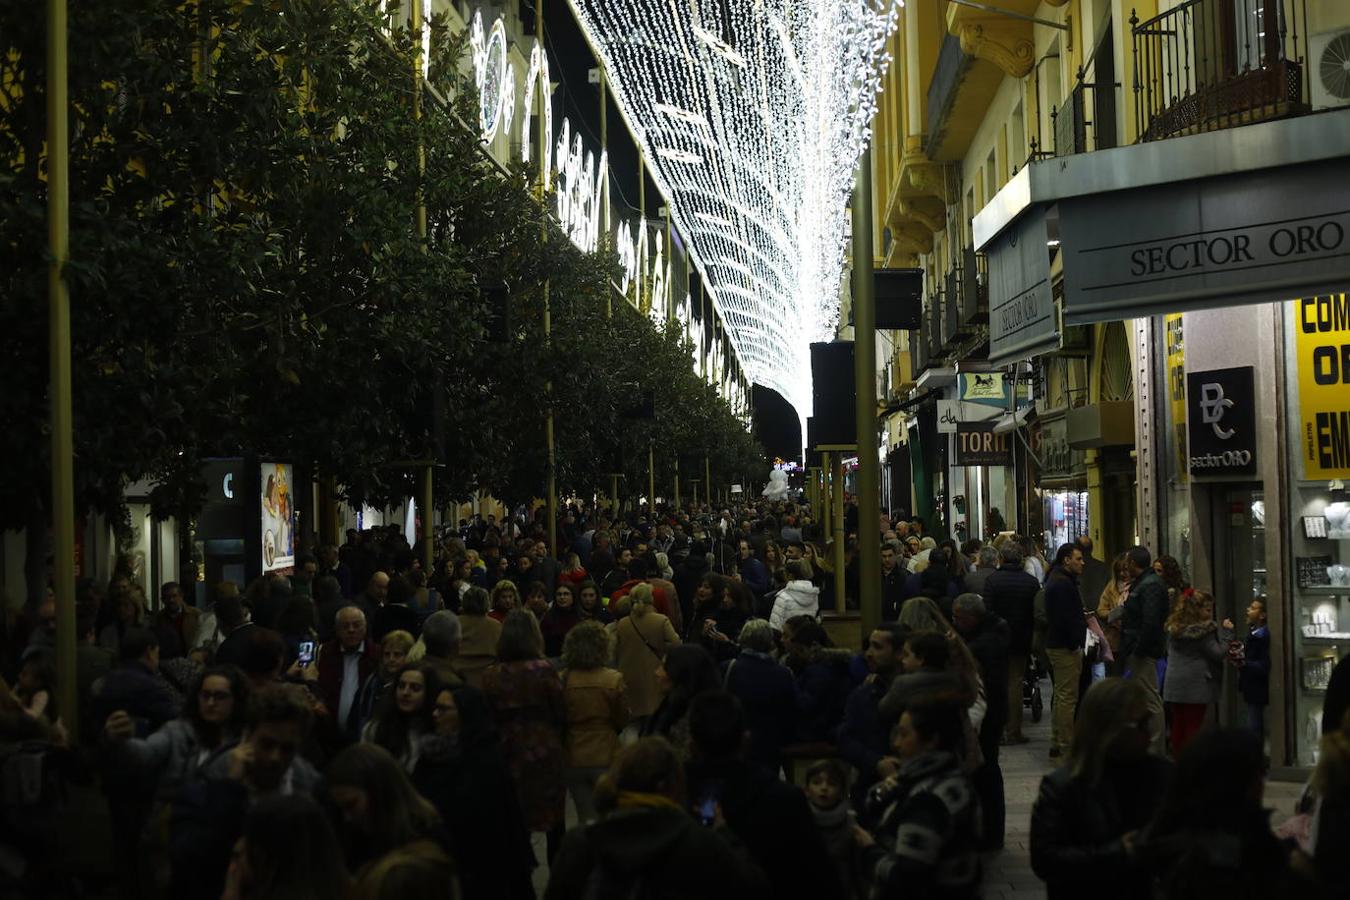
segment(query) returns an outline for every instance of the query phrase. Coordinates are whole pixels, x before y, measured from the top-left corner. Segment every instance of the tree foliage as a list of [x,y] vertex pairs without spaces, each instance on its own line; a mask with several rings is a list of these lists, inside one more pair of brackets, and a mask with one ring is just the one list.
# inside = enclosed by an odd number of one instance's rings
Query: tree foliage
[[[615,443],[621,441],[627,481],[645,485],[647,440],[653,441],[662,474],[680,454],[710,458],[722,476],[746,470],[760,453],[724,404],[692,371],[677,329],[656,328],[618,299],[612,319],[603,311],[617,266],[612,254],[582,254],[560,234],[532,194],[530,172],[497,168],[464,122],[474,120],[472,86],[461,81],[458,42],[438,21],[431,82],[448,103],[428,94],[414,116],[413,36],[387,26],[376,2],[200,0],[177,8],[150,0],[112,0],[83,6],[71,29],[71,259],[66,271],[72,309],[77,494],[80,507],[120,516],[127,481],[154,478],[161,512],[190,514],[201,502],[200,460],[251,453],[300,461],[338,480],[350,499],[384,503],[410,493],[408,461],[436,457],[439,500],[459,499],[478,488],[510,501],[543,494],[546,465],[544,419],[550,403],[556,414],[558,489],[581,492],[606,487]],[[0,329],[5,335],[0,402],[6,468],[0,474],[2,524],[16,527],[45,502],[49,473],[47,369],[44,25],[27,2],[0,0]],[[619,416],[632,395],[646,389],[658,395],[655,423],[628,423]],[[506,340],[489,340],[504,295]],[[418,203],[428,210],[425,242],[416,229]],[[542,334],[545,283],[553,336]]]

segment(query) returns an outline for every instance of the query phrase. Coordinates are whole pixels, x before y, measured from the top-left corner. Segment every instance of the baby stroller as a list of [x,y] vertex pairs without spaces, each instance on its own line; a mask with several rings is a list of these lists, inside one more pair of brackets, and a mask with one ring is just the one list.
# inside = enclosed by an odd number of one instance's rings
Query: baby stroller
[[1028,655],[1028,660],[1023,682],[1023,706],[1030,710],[1032,723],[1039,723],[1042,719],[1044,707],[1041,685],[1041,681],[1048,673],[1039,654],[1034,652]]

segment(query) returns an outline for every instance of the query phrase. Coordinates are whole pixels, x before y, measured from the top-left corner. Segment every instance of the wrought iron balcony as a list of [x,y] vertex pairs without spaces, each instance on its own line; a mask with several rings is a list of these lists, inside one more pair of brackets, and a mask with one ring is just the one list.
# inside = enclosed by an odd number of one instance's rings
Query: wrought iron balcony
[[1139,140],[1146,141],[1221,129],[1305,112],[1308,108],[1305,63],[1307,56],[1307,0],[1189,0],[1142,23],[1132,11],[1134,105]]

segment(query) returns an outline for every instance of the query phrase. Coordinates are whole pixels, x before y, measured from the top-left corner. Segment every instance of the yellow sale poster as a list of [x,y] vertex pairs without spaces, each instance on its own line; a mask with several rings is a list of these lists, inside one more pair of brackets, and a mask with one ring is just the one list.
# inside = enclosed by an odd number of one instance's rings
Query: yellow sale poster
[[1294,300],[1294,322],[1299,392],[1299,438],[1304,480],[1350,479],[1350,295],[1342,293]]

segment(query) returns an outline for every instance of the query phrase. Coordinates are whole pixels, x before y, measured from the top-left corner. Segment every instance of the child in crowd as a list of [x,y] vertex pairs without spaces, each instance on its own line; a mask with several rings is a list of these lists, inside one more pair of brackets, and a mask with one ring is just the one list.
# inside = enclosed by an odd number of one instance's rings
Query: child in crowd
[[816,762],[806,772],[805,790],[818,831],[826,845],[837,872],[846,897],[853,897],[853,847],[852,826],[857,820],[849,805],[847,787],[847,769],[836,759],[824,759]]
[[[1248,728],[1264,742],[1265,734],[1265,712],[1269,702],[1270,642],[1265,597],[1259,597],[1252,600],[1245,611],[1249,635],[1244,642],[1234,641],[1230,649],[1230,657],[1239,670],[1238,685],[1240,693],[1246,703]],[[1225,621],[1225,627],[1231,627],[1231,622]]]

